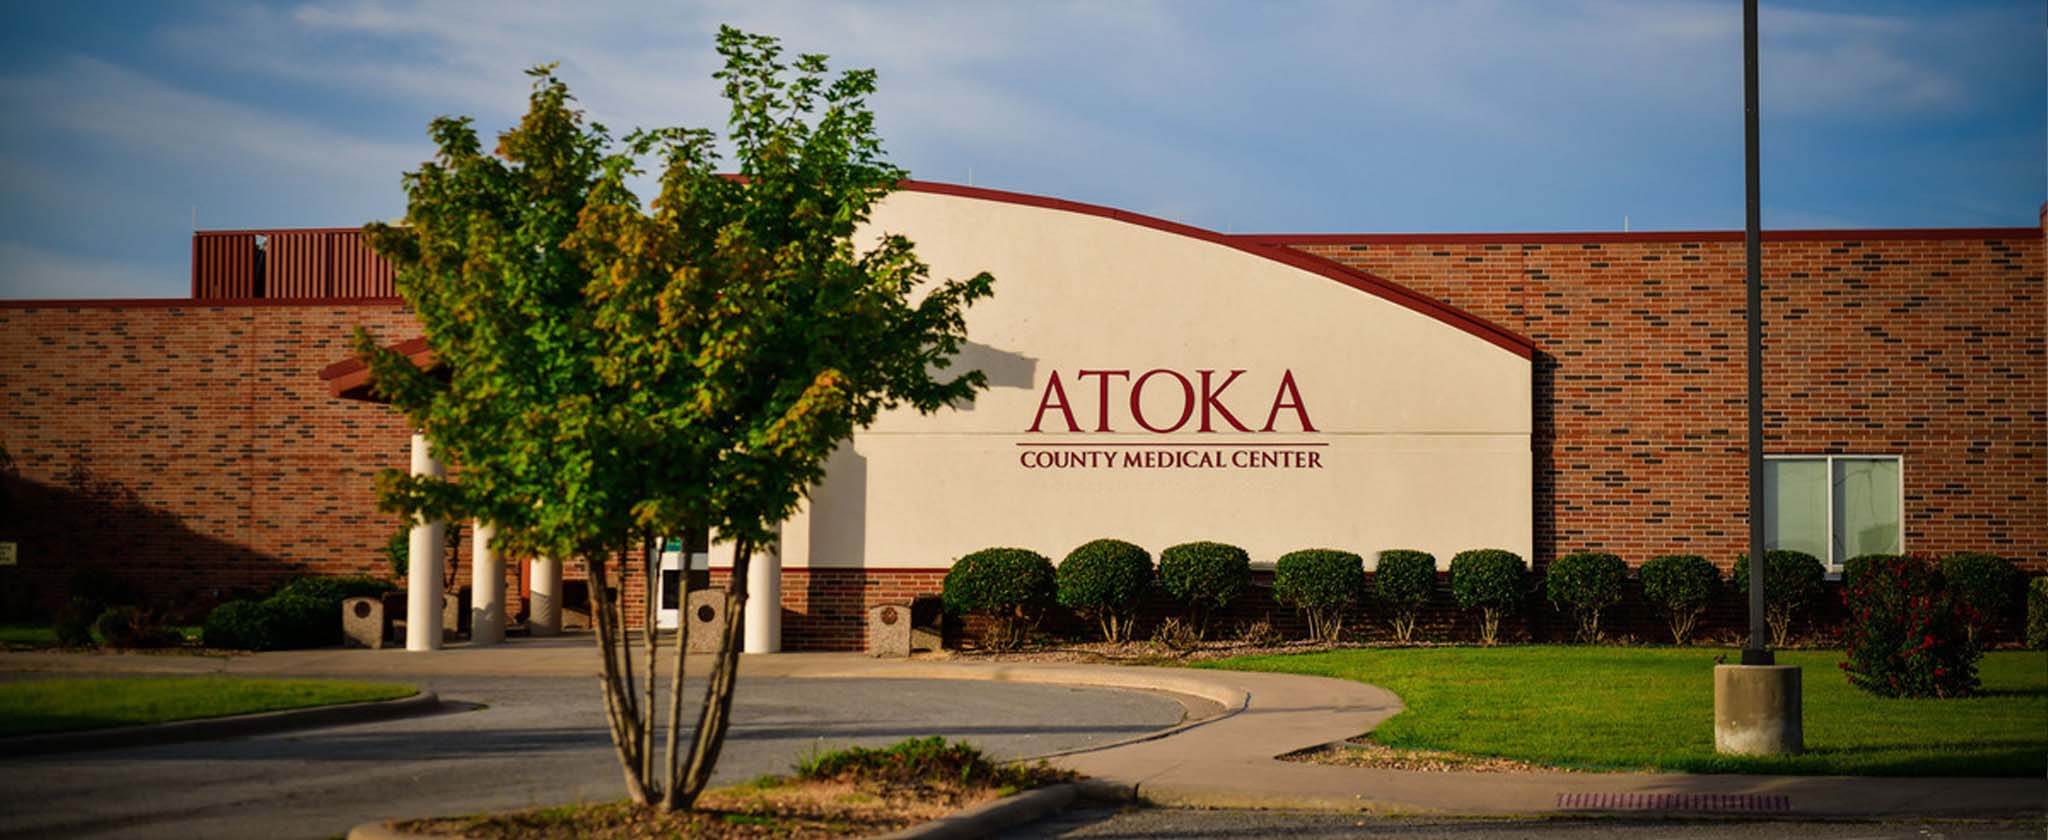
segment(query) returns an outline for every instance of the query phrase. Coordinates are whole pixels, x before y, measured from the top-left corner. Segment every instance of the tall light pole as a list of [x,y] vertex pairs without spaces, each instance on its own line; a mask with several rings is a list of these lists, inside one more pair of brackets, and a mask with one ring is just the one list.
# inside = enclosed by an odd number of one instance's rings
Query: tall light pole
[[1776,665],[1765,640],[1765,571],[1764,446],[1762,412],[1762,320],[1760,213],[1758,69],[1758,0],[1745,0],[1743,7],[1745,91],[1747,399],[1749,502],[1749,638],[1739,665],[1718,665],[1714,671],[1715,741],[1717,752],[1748,755],[1797,754],[1803,750],[1803,711],[1801,669]]
[[1766,645],[1765,608],[1765,537],[1762,336],[1762,302],[1760,226],[1758,0],[1744,0],[1744,66],[1746,220],[1745,238],[1746,268],[1748,495],[1749,543],[1748,554],[1749,636],[1740,661],[1746,665],[1774,665],[1774,655]]

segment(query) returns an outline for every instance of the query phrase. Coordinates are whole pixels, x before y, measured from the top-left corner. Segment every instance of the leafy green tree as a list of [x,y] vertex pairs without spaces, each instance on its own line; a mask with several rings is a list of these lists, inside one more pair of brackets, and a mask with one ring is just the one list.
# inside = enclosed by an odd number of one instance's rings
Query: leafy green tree
[[[854,241],[875,203],[905,177],[884,160],[867,99],[876,89],[872,70],[829,75],[824,56],[805,55],[785,64],[777,40],[725,28],[717,36],[736,172],[723,170],[709,130],[638,130],[620,141],[583,117],[550,67],[536,68],[528,113],[487,152],[466,118],[442,118],[431,125],[438,156],[405,178],[408,208],[403,225],[368,225],[371,243],[398,267],[398,289],[418,315],[437,365],[427,372],[359,332],[356,347],[371,365],[375,384],[460,472],[451,480],[380,474],[381,502],[401,514],[493,521],[501,549],[587,561],[610,731],[632,800],[671,809],[689,807],[708,782],[730,723],[750,562],[823,473],[826,457],[882,410],[904,405],[929,413],[972,395],[986,383],[980,371],[943,375],[965,336],[964,309],[993,290],[988,274],[935,284],[901,235]],[[653,592],[660,536],[708,527],[736,545],[723,633],[690,743],[683,746],[682,641],[675,643],[663,773],[656,773],[656,636],[652,609],[640,629],[646,653],[637,669],[614,588],[639,573]],[[649,159],[658,169],[658,195],[645,206],[628,185]]]

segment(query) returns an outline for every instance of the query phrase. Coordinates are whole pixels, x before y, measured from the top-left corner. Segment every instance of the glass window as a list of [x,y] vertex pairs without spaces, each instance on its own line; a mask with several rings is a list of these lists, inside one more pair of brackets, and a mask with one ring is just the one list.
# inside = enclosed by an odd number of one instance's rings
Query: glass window
[[1871,553],[1897,554],[1901,552],[1900,478],[1899,464],[1896,459],[1851,458],[1834,458],[1833,463],[1833,513],[1835,524],[1832,536],[1835,562]]
[[1807,460],[1766,460],[1765,467],[1765,543],[1768,548],[1802,551],[1826,561],[1829,556],[1828,470],[1825,459]]
[[1898,553],[1902,551],[1901,464],[1896,457],[1843,456],[1775,457],[1765,461],[1765,541],[1768,548],[1797,550],[1810,554],[1837,568],[1846,559],[1870,553]]

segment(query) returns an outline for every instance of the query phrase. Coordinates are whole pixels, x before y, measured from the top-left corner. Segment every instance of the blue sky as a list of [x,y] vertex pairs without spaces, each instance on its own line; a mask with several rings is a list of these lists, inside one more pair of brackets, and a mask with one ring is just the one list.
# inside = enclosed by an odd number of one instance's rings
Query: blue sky
[[[879,69],[878,122],[894,159],[916,177],[1062,196],[1233,232],[1339,232],[1619,230],[1730,229],[1742,226],[1740,4],[1675,0],[1475,2],[1011,2],[523,4],[343,0],[277,4],[71,2],[0,7],[0,187],[0,297],[171,297],[185,294],[193,211],[201,228],[344,226],[403,215],[399,176],[429,154],[423,128],[435,114],[468,114],[495,132],[523,109],[529,64],[555,60],[590,113],[609,126],[722,125],[711,39],[720,22],[782,37],[790,51],[830,53],[835,66]],[[1766,4],[1762,15],[1765,227],[2030,226],[2048,189],[2048,23],[2040,0],[2012,2],[1798,2]]]

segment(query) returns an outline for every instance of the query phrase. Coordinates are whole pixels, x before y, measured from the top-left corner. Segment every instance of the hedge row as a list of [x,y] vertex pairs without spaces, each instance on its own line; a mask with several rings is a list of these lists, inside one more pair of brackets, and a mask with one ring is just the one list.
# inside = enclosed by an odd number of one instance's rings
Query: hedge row
[[367,577],[314,577],[297,578],[266,599],[229,601],[213,609],[203,624],[203,643],[208,647],[225,649],[270,650],[329,647],[342,643],[341,603],[349,597],[374,597],[396,589],[391,582]]
[[[988,548],[960,558],[944,581],[944,600],[950,612],[983,614],[990,620],[990,646],[1007,647],[1021,643],[1055,603],[1094,623],[1103,641],[1129,641],[1140,604],[1153,591],[1169,597],[1178,610],[1161,633],[1203,638],[1211,629],[1212,618],[1251,589],[1251,562],[1243,548],[1215,542],[1182,543],[1161,551],[1156,568],[1148,551],[1127,541],[1103,538],[1073,549],[1057,567],[1045,555],[1023,548]],[[1725,592],[1748,593],[1747,556],[1740,556],[1728,577],[1700,555],[1677,554],[1654,557],[1634,570],[1617,554],[1589,551],[1566,554],[1535,576],[1518,554],[1498,549],[1477,549],[1458,553],[1450,562],[1450,591],[1458,607],[1475,617],[1481,643],[1496,644],[1502,622],[1539,595],[1571,620],[1578,640],[1591,643],[1605,639],[1604,617],[1631,598],[1631,577],[1640,583],[1641,602],[1664,618],[1675,644],[1691,643],[1708,608]],[[1376,571],[1369,576],[1358,553],[1317,547],[1291,552],[1276,560],[1271,593],[1275,602],[1299,611],[1312,638],[1336,642],[1354,611],[1371,602],[1398,642],[1411,642],[1438,585],[1437,560],[1425,551],[1380,551]],[[2010,561],[1984,554],[1958,554],[1939,562],[1941,589],[1965,607],[1964,642],[1974,648],[1985,629],[2016,614],[2023,576]],[[1775,646],[1785,646],[1796,621],[1816,603],[1827,573],[1820,560],[1798,551],[1773,550],[1766,553],[1766,618]],[[2048,585],[2036,579],[2028,613],[2028,645],[2048,648]],[[1881,556],[1849,560],[1845,573],[1852,579]]]

